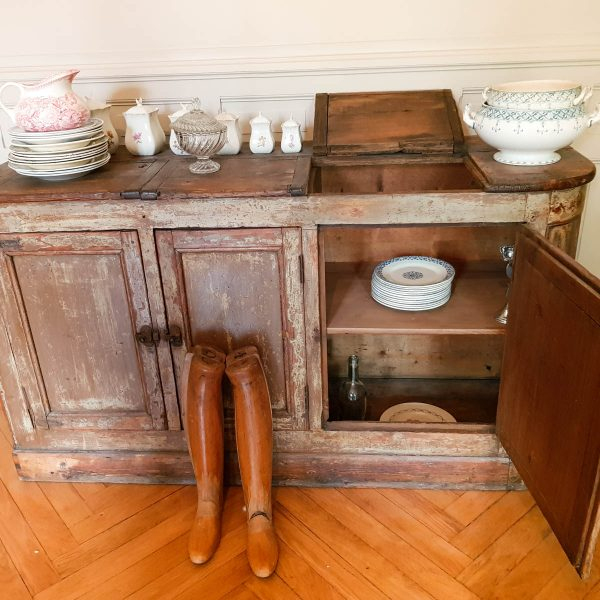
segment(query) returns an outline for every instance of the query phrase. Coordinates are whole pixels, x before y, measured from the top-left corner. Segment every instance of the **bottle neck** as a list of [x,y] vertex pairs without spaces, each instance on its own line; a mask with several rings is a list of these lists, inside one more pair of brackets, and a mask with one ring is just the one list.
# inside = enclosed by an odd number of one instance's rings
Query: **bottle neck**
[[358,381],[359,376],[358,369],[359,358],[355,355],[351,355],[348,360],[348,378],[353,382]]

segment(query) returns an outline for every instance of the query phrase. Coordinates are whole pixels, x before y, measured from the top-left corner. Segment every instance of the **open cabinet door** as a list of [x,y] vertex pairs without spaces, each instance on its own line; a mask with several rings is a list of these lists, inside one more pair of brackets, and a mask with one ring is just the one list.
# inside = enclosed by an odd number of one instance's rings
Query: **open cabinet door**
[[599,528],[600,390],[600,281],[540,236],[523,228],[517,239],[513,284],[510,292],[509,311],[497,420],[498,436],[570,560],[584,579],[589,573]]

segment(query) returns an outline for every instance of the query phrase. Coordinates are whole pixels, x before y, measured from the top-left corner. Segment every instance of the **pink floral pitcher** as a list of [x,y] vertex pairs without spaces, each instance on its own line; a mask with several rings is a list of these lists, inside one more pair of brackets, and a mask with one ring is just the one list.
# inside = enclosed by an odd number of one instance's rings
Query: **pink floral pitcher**
[[6,111],[16,125],[26,131],[35,132],[44,132],[66,130],[76,128],[85,124],[90,119],[90,112],[84,101],[73,92],[71,85],[74,78],[80,71],[71,69],[70,71],[51,76],[35,84],[24,84],[9,82],[0,87],[0,98],[5,88],[12,86],[17,87],[21,93],[20,97],[14,109],[9,109],[0,100],[0,107]]

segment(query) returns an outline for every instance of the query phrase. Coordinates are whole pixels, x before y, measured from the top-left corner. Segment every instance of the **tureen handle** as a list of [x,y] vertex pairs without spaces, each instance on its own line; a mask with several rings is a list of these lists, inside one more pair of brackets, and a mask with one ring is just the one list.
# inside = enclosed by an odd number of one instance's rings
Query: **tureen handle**
[[490,88],[488,85],[487,88],[486,86],[482,92],[482,95],[484,102],[487,102],[487,96],[489,92]]
[[573,104],[575,106],[587,101],[590,97],[592,95],[593,91],[592,87],[588,86],[583,86],[582,91],[579,96],[578,96],[574,99]]
[[470,127],[474,129],[475,129],[475,113],[471,110],[471,106],[470,104],[466,104],[464,108],[463,115],[463,121]]
[[[23,85],[15,82],[8,82],[0,87],[0,98],[4,89],[10,86],[14,86],[20,89],[21,95],[23,94],[25,90]],[[10,117],[14,124],[15,122],[15,109],[10,109],[3,104],[0,99],[0,106]]]
[[587,116],[587,126],[590,127],[600,120],[600,105],[599,103],[596,107],[595,111]]

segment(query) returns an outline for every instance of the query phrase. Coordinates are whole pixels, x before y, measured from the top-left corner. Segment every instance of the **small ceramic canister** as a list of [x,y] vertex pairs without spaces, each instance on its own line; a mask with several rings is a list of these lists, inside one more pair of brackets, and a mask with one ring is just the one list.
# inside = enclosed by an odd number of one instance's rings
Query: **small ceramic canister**
[[274,138],[271,129],[271,123],[269,119],[263,116],[259,111],[259,115],[250,120],[251,130],[251,134],[249,143],[251,152],[256,153],[271,153],[274,148]]
[[100,118],[103,122],[103,130],[108,139],[108,150],[112,155],[118,150],[119,139],[116,130],[112,123],[110,116],[110,105],[106,103],[102,103],[86,96],[85,99],[87,105],[91,113],[91,116],[95,118]]
[[302,142],[300,128],[300,124],[293,119],[293,115],[290,115],[290,119],[282,123],[281,151],[284,153],[296,153],[301,151],[302,147]]
[[[179,155],[189,155],[189,153],[182,149],[179,144],[177,140],[177,136],[174,130],[171,128],[169,143],[170,148],[174,154]],[[189,112],[192,108],[192,104],[185,105],[184,103],[180,103],[181,109],[169,115],[168,115],[171,125],[180,117],[184,115]]]
[[158,118],[158,108],[150,108],[143,105],[141,98],[135,100],[137,105],[125,111],[124,116],[127,125],[125,137],[125,144],[130,153],[134,155],[149,156],[156,154],[162,150],[166,141],[165,133],[160,125]]
[[242,136],[241,129],[239,125],[239,118],[233,114],[224,112],[217,114],[215,118],[226,125],[227,129],[227,141],[221,150],[219,150],[218,154],[223,155],[234,155],[239,153],[242,145]]

